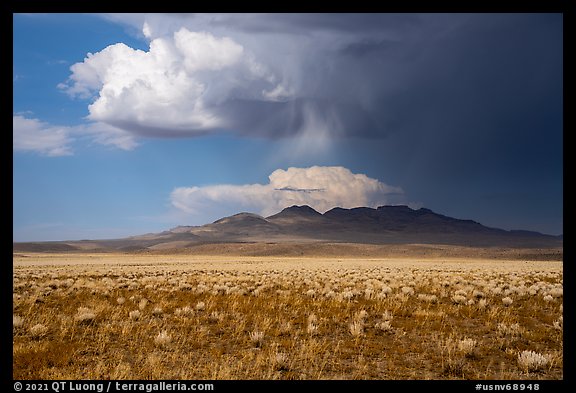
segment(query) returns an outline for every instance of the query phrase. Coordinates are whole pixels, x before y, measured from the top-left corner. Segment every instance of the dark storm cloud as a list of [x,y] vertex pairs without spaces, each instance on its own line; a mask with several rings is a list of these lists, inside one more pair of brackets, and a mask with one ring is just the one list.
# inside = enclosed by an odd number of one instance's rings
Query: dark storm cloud
[[271,33],[308,34],[318,31],[327,30],[339,33],[357,33],[361,35],[377,32],[389,32],[396,33],[422,24],[422,20],[430,17],[430,15],[408,14],[383,14],[373,13],[367,14],[357,13],[353,14],[335,13],[324,14],[320,13],[312,13],[306,14],[298,13],[296,14],[226,14],[207,18],[210,26],[244,31],[252,33]]
[[550,16],[523,15],[502,17],[477,16],[430,49],[421,66],[413,71],[407,83],[407,89],[388,102],[393,106],[392,112],[395,117],[396,132],[432,135],[446,147],[438,146],[434,151],[442,150],[446,152],[465,150],[470,163],[482,158],[486,166],[501,159],[526,163],[538,159],[537,153],[550,145],[561,147],[562,87],[562,46],[561,23],[550,24]]
[[[561,84],[562,25],[560,15],[516,14],[202,14],[193,16],[147,15],[133,23],[142,25],[153,46],[144,55],[115,46],[96,54],[98,61],[79,63],[65,88],[73,95],[99,94],[100,98],[90,108],[91,118],[142,136],[173,137],[199,136],[224,130],[273,138],[313,133],[315,127],[335,138],[350,136],[384,138],[393,133],[436,132],[442,134],[494,133],[501,127],[512,127],[508,134],[516,136],[530,131],[517,129],[543,105],[549,105],[549,97],[556,97]],[[118,71],[115,57],[133,58],[133,67]],[[167,95],[163,85],[178,91]],[[182,27],[191,38],[183,41]],[[158,79],[162,74],[176,76]],[[113,76],[99,81],[103,74]]]
[[[535,116],[550,116],[549,106],[558,115],[562,84],[562,27],[559,15],[455,15],[451,18],[445,15],[378,15],[362,16],[331,15],[327,16],[293,16],[283,21],[284,31],[309,36],[329,27],[332,40],[320,39],[317,46],[311,37],[299,63],[304,69],[300,78],[307,81],[298,86],[290,113],[297,119],[301,113],[299,102],[315,103],[314,109],[321,119],[327,113],[337,113],[341,128],[334,136],[384,137],[395,132],[418,133],[432,132],[457,138],[478,133],[494,135],[504,133],[509,142],[533,133]],[[301,122],[285,122],[284,132],[270,126],[269,136],[283,136],[298,132]],[[266,26],[278,25],[273,18]]]

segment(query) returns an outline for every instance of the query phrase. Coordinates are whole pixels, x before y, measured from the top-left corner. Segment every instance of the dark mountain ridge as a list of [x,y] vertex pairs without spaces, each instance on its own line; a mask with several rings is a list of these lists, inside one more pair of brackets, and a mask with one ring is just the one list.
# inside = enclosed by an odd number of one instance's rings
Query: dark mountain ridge
[[212,223],[200,226],[181,226],[156,234],[149,234],[121,239],[85,241],[14,243],[13,250],[18,251],[48,250],[53,248],[58,251],[103,250],[134,251],[132,250],[183,248],[209,243],[240,243],[244,242],[277,243],[295,242],[306,243],[317,242],[334,243],[387,244],[439,244],[480,247],[523,247],[527,248],[546,247],[563,247],[563,237],[522,230],[506,230],[487,227],[475,221],[455,218],[436,213],[427,208],[413,209],[407,206],[381,206],[376,208],[362,207],[348,209],[337,207],[322,214],[307,205],[299,206],[295,205],[284,209],[279,213],[266,217],[251,213],[241,213],[219,219]]

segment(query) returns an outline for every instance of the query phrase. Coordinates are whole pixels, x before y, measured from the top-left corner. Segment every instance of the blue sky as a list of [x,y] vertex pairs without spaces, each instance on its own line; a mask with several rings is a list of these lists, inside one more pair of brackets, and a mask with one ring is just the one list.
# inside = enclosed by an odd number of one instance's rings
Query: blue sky
[[562,16],[557,14],[393,14],[347,15],[137,14],[107,15],[63,14],[14,14],[13,41],[13,239],[17,241],[113,238],[165,230],[178,225],[200,225],[242,210],[267,215],[293,204],[309,204],[321,212],[335,206],[348,207],[405,204],[506,229],[528,229],[553,234],[563,233],[562,112]]

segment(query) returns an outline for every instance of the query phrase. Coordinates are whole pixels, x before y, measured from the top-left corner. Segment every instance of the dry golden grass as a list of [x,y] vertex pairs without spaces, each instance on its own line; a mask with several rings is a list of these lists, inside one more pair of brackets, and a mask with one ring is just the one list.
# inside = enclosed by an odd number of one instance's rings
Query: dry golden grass
[[[13,281],[13,379],[465,379],[563,379],[562,262],[537,262],[442,259],[366,259],[187,256],[183,255],[33,254],[14,256]],[[547,362],[531,366],[525,350],[544,356]]]

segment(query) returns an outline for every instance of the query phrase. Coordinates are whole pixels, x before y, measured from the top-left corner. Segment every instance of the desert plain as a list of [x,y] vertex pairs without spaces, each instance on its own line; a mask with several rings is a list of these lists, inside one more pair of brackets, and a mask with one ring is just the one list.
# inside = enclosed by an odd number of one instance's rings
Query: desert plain
[[563,379],[563,249],[520,249],[430,245],[272,244],[206,244],[190,249],[164,249],[130,253],[96,252],[13,252],[13,379],[178,379],[182,380],[293,379],[319,380],[326,379],[431,380],[458,379],[491,380],[522,380]]

